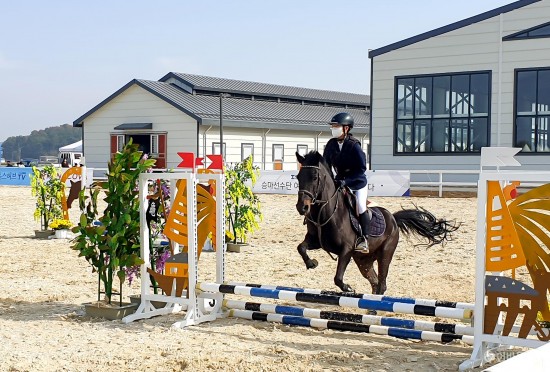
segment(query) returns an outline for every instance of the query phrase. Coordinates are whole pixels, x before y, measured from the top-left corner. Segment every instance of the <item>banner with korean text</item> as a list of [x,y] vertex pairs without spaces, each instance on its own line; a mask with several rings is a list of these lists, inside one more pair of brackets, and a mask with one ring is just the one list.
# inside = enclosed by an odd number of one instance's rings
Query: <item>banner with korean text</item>
[[[410,172],[406,171],[366,171],[368,181],[369,193],[369,197],[376,196],[410,196]],[[260,175],[253,189],[254,193],[275,194],[297,194],[299,186],[296,177],[298,170],[294,171],[260,171]]]

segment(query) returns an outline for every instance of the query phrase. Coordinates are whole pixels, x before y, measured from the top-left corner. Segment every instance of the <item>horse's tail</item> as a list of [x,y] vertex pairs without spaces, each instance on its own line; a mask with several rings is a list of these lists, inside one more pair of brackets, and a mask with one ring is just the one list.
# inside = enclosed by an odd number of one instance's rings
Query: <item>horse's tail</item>
[[408,235],[412,233],[423,237],[428,240],[427,247],[446,242],[452,240],[453,234],[460,226],[459,224],[442,219],[438,219],[430,212],[422,208],[415,207],[415,209],[404,209],[393,214],[399,228],[403,232]]

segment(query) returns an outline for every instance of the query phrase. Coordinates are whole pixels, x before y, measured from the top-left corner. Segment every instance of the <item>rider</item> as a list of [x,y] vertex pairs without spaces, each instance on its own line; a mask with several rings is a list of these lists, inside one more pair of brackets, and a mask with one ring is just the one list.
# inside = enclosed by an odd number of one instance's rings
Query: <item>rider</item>
[[353,128],[354,122],[353,117],[347,113],[343,112],[334,116],[330,122],[332,137],[326,144],[323,155],[331,169],[335,170],[336,174],[335,179],[338,187],[348,186],[353,192],[357,199],[360,225],[364,236],[361,242],[356,247],[354,250],[369,253],[368,242],[370,219],[367,209],[367,195],[368,191],[367,182],[367,178],[365,174],[366,168],[366,157],[364,152],[361,147],[360,142],[349,132]]

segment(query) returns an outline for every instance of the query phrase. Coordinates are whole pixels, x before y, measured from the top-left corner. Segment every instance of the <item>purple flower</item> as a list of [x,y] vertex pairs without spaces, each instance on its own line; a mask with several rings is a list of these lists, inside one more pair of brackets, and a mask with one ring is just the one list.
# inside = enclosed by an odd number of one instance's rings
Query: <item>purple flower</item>
[[156,270],[159,274],[160,273],[164,270],[165,264],[168,258],[170,257],[171,253],[169,250],[165,250],[167,251],[163,251],[159,256],[156,261]]
[[125,273],[128,280],[128,285],[131,286],[134,280],[139,276],[140,272],[140,265],[134,265],[136,266],[128,267],[124,268]]

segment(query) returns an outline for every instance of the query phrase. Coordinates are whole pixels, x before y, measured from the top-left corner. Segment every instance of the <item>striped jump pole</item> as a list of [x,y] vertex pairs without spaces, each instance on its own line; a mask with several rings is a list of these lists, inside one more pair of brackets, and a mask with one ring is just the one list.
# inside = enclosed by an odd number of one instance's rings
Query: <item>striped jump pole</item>
[[364,299],[339,296],[288,291],[284,290],[277,290],[224,284],[210,283],[198,283],[196,289],[207,292],[233,294],[293,301],[334,305],[372,310],[428,316],[436,316],[444,318],[463,319],[470,319],[473,311],[461,309],[429,306],[403,303],[397,303],[385,301],[376,301]]
[[231,300],[225,299],[222,305],[228,309],[248,310],[249,311],[276,314],[287,315],[338,321],[402,328],[453,334],[473,336],[473,327],[460,324],[456,324],[426,321],[420,320],[412,320],[372,315],[353,314],[315,309],[273,304],[260,303]]
[[458,339],[472,346],[474,341],[473,336],[451,334],[445,333],[435,332],[374,325],[359,324],[333,320],[316,319],[297,316],[275,314],[271,314],[246,310],[230,309],[228,314],[230,317],[279,323],[289,325],[303,326],[324,329],[330,329],[334,330],[367,333],[382,335],[405,339],[414,339],[426,341],[433,341],[446,343]]
[[474,311],[474,303],[444,301],[440,300],[420,299],[379,295],[371,294],[365,294],[350,292],[342,292],[312,289],[295,287],[266,285],[234,282],[228,282],[229,285],[242,286],[278,290],[283,290],[304,293],[332,295],[365,299],[377,301],[376,300],[392,302],[405,303],[428,306],[441,307],[457,308]]

